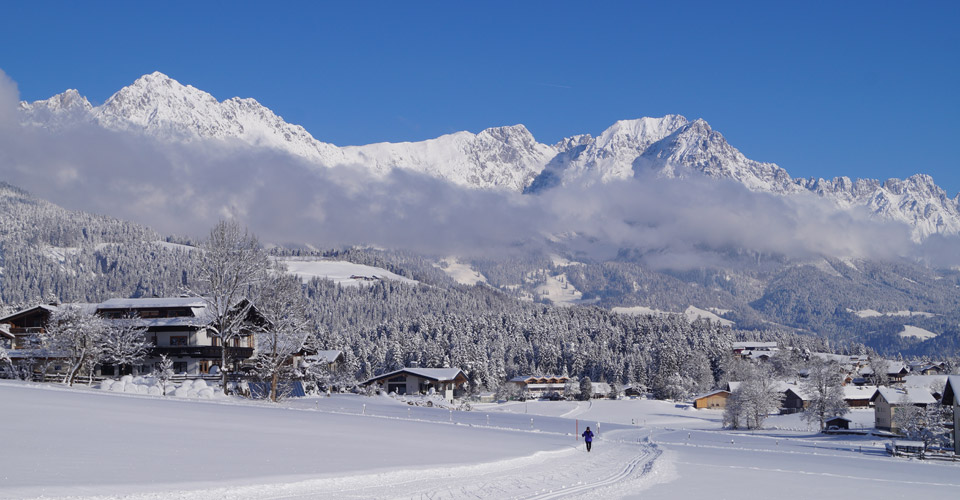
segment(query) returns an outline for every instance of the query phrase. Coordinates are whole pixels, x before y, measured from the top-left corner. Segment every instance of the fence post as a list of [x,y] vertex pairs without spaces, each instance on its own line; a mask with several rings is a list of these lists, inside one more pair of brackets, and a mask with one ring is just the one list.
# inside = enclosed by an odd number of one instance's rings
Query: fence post
[[365,410],[366,404],[363,404],[362,407],[362,415],[365,415]]

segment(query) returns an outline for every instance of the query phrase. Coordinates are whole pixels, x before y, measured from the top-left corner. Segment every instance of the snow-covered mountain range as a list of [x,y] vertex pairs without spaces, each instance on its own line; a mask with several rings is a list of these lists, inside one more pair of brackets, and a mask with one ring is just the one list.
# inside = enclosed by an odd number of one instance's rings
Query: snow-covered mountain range
[[142,77],[95,108],[74,89],[44,100],[20,104],[21,118],[25,124],[55,128],[90,122],[106,128],[141,133],[165,141],[187,141],[210,139],[278,150],[300,157],[319,168],[358,164],[381,176],[395,169],[408,169],[472,188],[537,193],[558,185],[605,182],[650,173],[668,178],[700,175],[739,182],[750,190],[785,195],[816,195],[842,209],[862,207],[883,218],[909,223],[917,240],[936,234],[960,234],[960,194],[951,198],[926,175],[918,174],[905,179],[795,179],[777,165],[749,160],[702,119],[691,121],[679,115],[618,121],[596,137],[581,134],[550,145],[539,143],[523,125],[491,128],[478,133],[460,132],[416,143],[387,143],[342,147],[319,141],[299,125],[290,124],[254,99],[231,98],[221,102],[207,93],[157,72]]

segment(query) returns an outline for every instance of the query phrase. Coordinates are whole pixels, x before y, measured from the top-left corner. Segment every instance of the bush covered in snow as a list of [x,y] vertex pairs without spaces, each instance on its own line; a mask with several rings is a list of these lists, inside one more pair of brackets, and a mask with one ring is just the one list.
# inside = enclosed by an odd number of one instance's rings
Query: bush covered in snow
[[102,381],[99,387],[103,391],[153,395],[159,396],[165,393],[177,397],[199,399],[211,399],[224,396],[220,392],[211,387],[203,380],[186,380],[178,385],[167,381],[165,387],[161,387],[156,378],[140,376],[136,377],[128,375],[122,377],[118,380],[109,379]]

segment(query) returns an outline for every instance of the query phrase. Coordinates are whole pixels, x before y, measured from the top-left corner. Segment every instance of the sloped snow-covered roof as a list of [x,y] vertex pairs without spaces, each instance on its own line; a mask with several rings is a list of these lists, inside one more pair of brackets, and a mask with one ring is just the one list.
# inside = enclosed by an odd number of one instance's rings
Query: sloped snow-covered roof
[[205,318],[201,318],[186,316],[180,317],[158,318],[138,318],[137,323],[148,328],[167,327],[200,327],[207,326],[210,322]]
[[780,392],[786,393],[788,390],[792,392],[801,399],[805,401],[809,400],[810,396],[799,384],[790,382],[783,381],[779,381],[776,385],[777,385],[777,391]]
[[904,386],[930,388],[932,384],[946,383],[948,375],[908,375],[904,377]]
[[592,393],[597,394],[605,394],[611,392],[612,389],[608,383],[604,382],[591,382],[591,389]]
[[206,302],[201,298],[195,297],[169,297],[167,298],[146,298],[124,299],[120,298],[110,299],[99,304],[99,309],[131,309],[154,308],[184,307],[193,308],[206,306]]
[[877,388],[876,386],[854,386],[848,385],[843,387],[844,395],[844,399],[849,400],[870,400],[876,392]]
[[342,355],[342,351],[338,350],[320,350],[316,354],[305,356],[304,360],[305,359],[313,362],[332,363],[336,362],[338,358]]
[[879,387],[871,401],[878,397],[883,397],[890,405],[899,405],[903,403],[919,405],[935,404],[936,400],[930,392],[926,389],[918,387],[906,387],[903,389],[898,389],[887,387]]
[[725,394],[729,395],[731,392],[721,389],[717,389],[719,390],[714,390],[694,397],[693,399],[694,401],[720,394]]
[[14,312],[4,317],[0,318],[0,323],[10,322],[11,319],[36,310],[44,310],[51,313],[57,311],[62,307],[74,307],[79,308],[88,313],[95,313],[98,305],[94,303],[67,303],[58,305],[48,304],[41,304]]
[[556,379],[560,383],[572,380],[571,377],[563,376],[551,375],[537,376],[529,375],[524,376],[518,376],[514,377],[509,380],[511,382],[521,382],[542,383],[550,379]]
[[732,342],[732,349],[745,349],[754,350],[765,349],[778,348],[778,342],[759,342],[751,341],[749,342]]
[[461,369],[455,368],[404,368],[370,378],[361,385],[364,385],[379,380],[390,378],[399,374],[404,373],[411,374],[422,378],[439,382],[453,382],[459,377],[466,378]]

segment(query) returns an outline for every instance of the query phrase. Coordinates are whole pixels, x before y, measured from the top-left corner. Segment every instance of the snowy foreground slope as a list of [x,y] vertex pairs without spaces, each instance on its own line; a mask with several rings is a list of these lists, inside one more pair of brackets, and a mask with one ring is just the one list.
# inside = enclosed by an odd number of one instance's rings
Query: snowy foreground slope
[[[873,440],[814,438],[808,432],[768,431],[756,435],[717,431],[718,412],[686,410],[659,401],[544,402],[485,405],[470,412],[408,406],[386,397],[339,396],[290,400],[281,406],[239,400],[199,401],[122,394],[0,381],[0,401],[5,412],[0,459],[0,498],[425,498],[689,498],[699,493],[721,498],[792,498],[858,496],[893,498],[934,495],[949,497],[960,485],[960,466],[887,458]],[[593,452],[588,455],[572,434],[588,424],[600,433]]]

